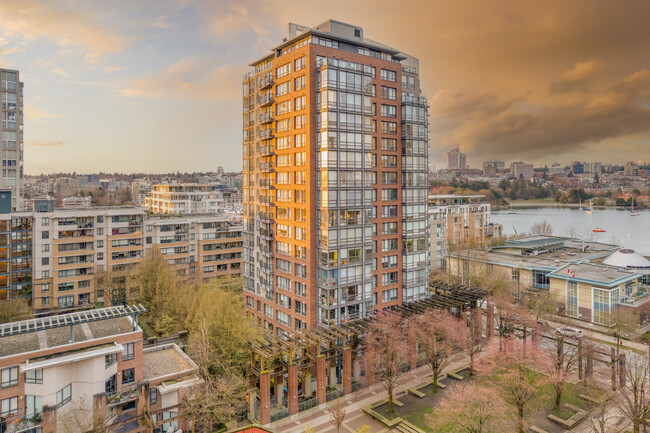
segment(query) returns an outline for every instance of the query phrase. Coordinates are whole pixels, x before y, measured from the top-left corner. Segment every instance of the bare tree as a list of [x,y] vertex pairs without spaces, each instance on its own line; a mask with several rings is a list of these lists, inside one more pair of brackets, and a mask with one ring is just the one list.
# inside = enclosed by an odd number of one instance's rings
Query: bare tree
[[382,383],[388,394],[388,413],[394,413],[393,391],[402,372],[401,368],[406,364],[408,349],[406,324],[399,313],[388,311],[380,311],[370,323],[367,335],[364,339],[362,344],[365,350],[366,371],[373,375],[376,380]]
[[647,358],[643,356],[630,352],[629,356],[626,363],[626,381],[625,385],[618,388],[616,399],[616,404],[624,416],[632,423],[633,429],[633,433],[639,433],[641,425],[648,415],[649,403],[646,398],[649,391],[648,375],[650,374],[650,370]]
[[346,416],[346,412],[345,407],[340,401],[332,409],[330,413],[330,417],[332,422],[336,427],[338,433],[340,433],[340,429],[344,421]]
[[482,312],[477,321],[470,319],[467,327],[460,327],[460,331],[466,335],[462,338],[464,351],[469,358],[470,362],[469,366],[470,370],[470,376],[475,375],[475,362],[476,360],[484,350],[486,342],[483,338],[481,333],[482,327]]
[[32,312],[28,300],[21,298],[17,298],[10,300],[4,300],[0,299],[0,323],[7,323],[32,318]]
[[411,327],[415,329],[417,341],[419,348],[418,354],[429,366],[433,373],[433,393],[437,392],[438,386],[438,377],[442,372],[450,363],[455,348],[465,343],[465,336],[463,332],[466,328],[458,319],[445,310],[433,308],[411,318]]
[[426,422],[434,431],[444,431],[450,433],[499,433],[508,430],[507,413],[511,410],[507,405],[494,387],[480,385],[475,382],[462,385],[457,385],[445,392],[445,397],[434,409],[432,413],[426,415]]
[[539,292],[534,294],[530,294],[527,298],[526,307],[529,312],[534,318],[539,320],[556,312],[556,303],[548,292]]
[[566,385],[570,379],[571,374],[574,372],[578,358],[578,351],[576,346],[567,341],[566,337],[558,334],[554,339],[550,339],[548,345],[544,347],[545,357],[547,362],[547,366],[546,370],[548,374],[550,383],[554,386],[555,394],[554,409],[559,409],[563,392]]
[[531,234],[534,235],[549,236],[553,235],[553,227],[545,220],[543,220],[543,221],[535,223],[531,226]]
[[96,414],[92,408],[92,404],[87,402],[83,397],[70,405],[67,411],[63,412],[61,416],[57,416],[57,432],[67,433],[91,432],[96,433],[110,433],[115,430],[108,423],[105,414]]
[[592,411],[588,418],[591,433],[609,433],[611,430],[613,420],[620,418],[609,410],[612,408],[611,399],[605,399],[599,403],[594,411]]

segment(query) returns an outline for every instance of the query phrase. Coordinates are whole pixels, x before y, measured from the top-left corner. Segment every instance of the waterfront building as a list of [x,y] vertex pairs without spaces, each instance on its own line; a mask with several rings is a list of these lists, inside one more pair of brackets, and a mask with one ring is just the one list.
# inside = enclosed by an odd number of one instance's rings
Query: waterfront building
[[620,249],[615,245],[551,236],[535,236],[526,238],[506,241],[503,245],[482,249],[468,249],[450,253],[450,272],[466,282],[472,279],[477,279],[488,273],[513,281],[513,288],[523,303],[529,295],[545,293],[556,303],[558,314],[584,325],[593,324],[611,326],[615,312],[620,309],[635,315],[640,324],[646,323],[647,317],[643,307],[650,299],[648,295],[650,266],[650,261],[630,250]]
[[361,27],[330,20],[313,28],[289,23],[289,36],[267,55],[251,63],[252,71],[243,77],[243,154],[244,300],[246,311],[268,330],[283,336],[296,330],[321,324],[337,324],[367,316],[375,310],[426,296],[429,269],[427,213],[428,113],[427,101],[420,89],[418,60],[400,51],[369,40]]
[[23,84],[20,80],[19,71],[0,68],[0,76],[2,83],[2,105],[1,109],[2,115],[2,122],[0,129],[2,140],[2,175],[0,179],[0,190],[11,190],[11,211],[22,210],[23,186],[24,144],[23,139]]
[[145,197],[145,205],[151,213],[158,214],[177,214],[181,215],[190,214],[196,214],[215,213],[222,209],[224,202],[223,193],[217,190],[215,185],[194,183],[176,184],[161,184],[153,185],[151,191],[150,196]]
[[[145,347],[142,330],[137,323],[138,314],[144,312],[144,308],[119,306],[0,325],[0,418],[6,427],[8,433],[53,433],[61,430],[61,425],[67,425],[70,431],[93,428],[93,420],[108,425],[110,431],[126,431],[144,433],[175,431],[190,428],[189,419],[182,402],[190,393],[193,387],[201,383],[196,364],[175,344]],[[79,426],[72,420],[81,420]]]
[[448,194],[444,195],[429,195],[428,211],[430,239],[430,267],[432,271],[445,269],[446,261],[451,246],[457,249],[466,248],[471,245],[477,246],[482,244],[486,241],[490,224],[491,204],[484,201],[485,195],[465,195]]

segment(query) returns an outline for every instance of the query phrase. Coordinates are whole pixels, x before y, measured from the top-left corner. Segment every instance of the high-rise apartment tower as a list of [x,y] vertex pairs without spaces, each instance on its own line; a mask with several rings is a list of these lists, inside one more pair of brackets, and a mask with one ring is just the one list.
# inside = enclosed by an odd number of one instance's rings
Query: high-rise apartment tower
[[269,330],[281,336],[317,324],[337,324],[368,315],[375,310],[427,296],[429,262],[427,208],[428,108],[420,89],[418,60],[404,53],[365,38],[362,28],[331,20],[313,28],[290,24],[288,37],[267,55],[250,64],[255,69],[243,77],[244,302],[246,310]]
[[2,175],[0,179],[0,190],[11,190],[11,204],[12,210],[22,210],[23,178],[23,84],[19,79],[19,72],[16,70],[0,69],[2,91],[2,123],[0,127],[2,138]]

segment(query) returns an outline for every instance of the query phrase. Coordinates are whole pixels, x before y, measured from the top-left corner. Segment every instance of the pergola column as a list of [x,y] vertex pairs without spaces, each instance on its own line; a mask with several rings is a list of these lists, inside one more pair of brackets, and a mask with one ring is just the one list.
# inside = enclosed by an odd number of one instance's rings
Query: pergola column
[[260,417],[259,421],[261,425],[266,425],[270,424],[271,405],[270,382],[270,371],[263,371],[260,377]]
[[494,303],[488,302],[487,307],[487,319],[486,332],[486,336],[488,340],[492,338],[494,334],[494,307],[495,307]]
[[611,347],[610,356],[611,378],[611,382],[612,390],[616,391],[616,362],[617,360],[615,354],[615,349]]
[[274,379],[274,395],[276,402],[276,406],[281,408],[282,404],[282,399],[284,395],[283,392],[283,376],[280,371],[276,370],[276,374],[279,373],[281,374],[275,376]]
[[350,347],[346,347],[343,351],[342,356],[342,379],[344,394],[350,394],[352,391],[352,353]]
[[318,355],[316,364],[317,382],[317,388],[316,393],[318,400],[319,404],[326,404],[326,386],[327,388],[326,379],[326,360],[325,355]]
[[620,353],[618,361],[619,365],[619,387],[624,388],[626,384],[626,357],[625,353]]
[[293,415],[298,413],[298,368],[295,363],[291,363],[288,367],[288,402],[289,414]]

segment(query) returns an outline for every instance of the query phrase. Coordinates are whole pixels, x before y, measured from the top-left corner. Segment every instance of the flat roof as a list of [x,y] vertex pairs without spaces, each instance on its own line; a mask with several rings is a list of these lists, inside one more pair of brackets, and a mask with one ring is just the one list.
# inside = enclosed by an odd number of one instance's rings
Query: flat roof
[[[62,347],[70,344],[70,327],[64,327],[47,329],[16,335],[0,337],[0,357],[10,356],[58,347]],[[133,324],[130,317],[119,317],[105,320],[74,325],[74,343],[87,342],[94,340],[133,332]],[[138,327],[135,332],[139,332],[142,330]]]
[[180,349],[176,344],[166,345],[145,349],[143,353],[143,376],[145,380],[159,379],[174,375],[195,371],[197,368],[196,364],[185,354]]
[[[635,280],[641,276],[635,272],[612,266],[598,264],[586,262],[574,263],[565,265],[548,275],[553,277],[572,281],[576,281],[601,285],[608,287],[614,287],[620,284]],[[575,277],[568,273],[569,269]]]

